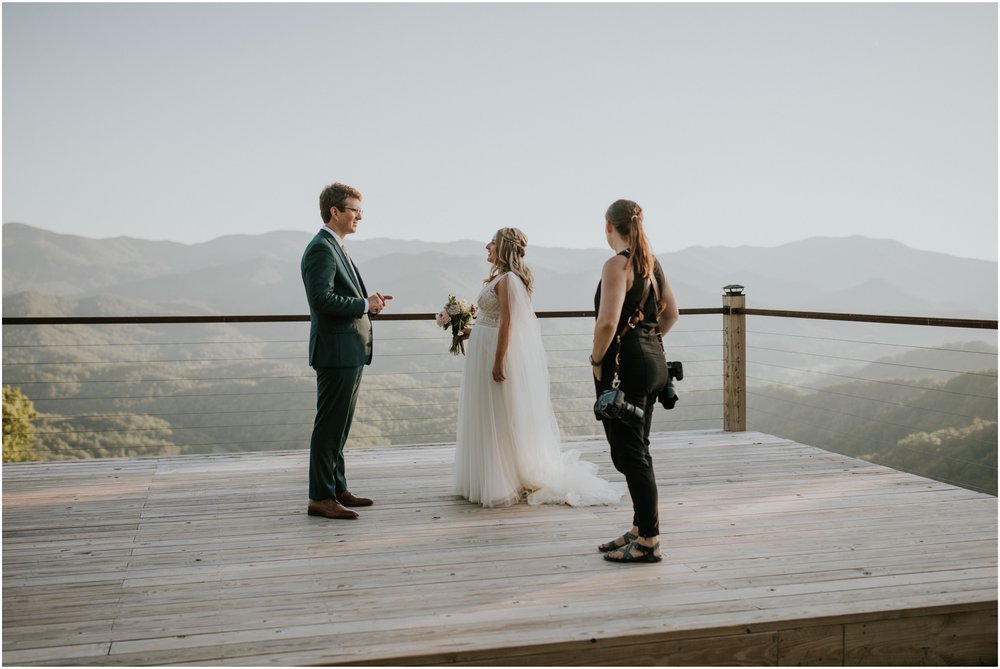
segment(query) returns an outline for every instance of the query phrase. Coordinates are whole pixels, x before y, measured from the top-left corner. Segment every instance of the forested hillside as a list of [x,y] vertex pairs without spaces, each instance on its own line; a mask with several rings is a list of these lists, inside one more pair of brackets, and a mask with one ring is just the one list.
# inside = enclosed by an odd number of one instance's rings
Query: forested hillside
[[835,384],[814,392],[779,386],[764,386],[749,390],[748,413],[752,429],[770,433],[925,476],[997,494],[997,372],[995,368],[963,373],[944,380],[931,377],[911,377]]

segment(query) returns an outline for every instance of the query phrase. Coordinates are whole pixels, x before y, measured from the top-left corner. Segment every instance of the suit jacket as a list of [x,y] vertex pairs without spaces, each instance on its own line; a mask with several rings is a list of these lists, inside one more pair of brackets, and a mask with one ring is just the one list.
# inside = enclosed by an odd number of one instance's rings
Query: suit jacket
[[322,228],[306,247],[301,262],[301,273],[310,310],[309,364],[313,367],[357,367],[371,363],[373,332],[370,318],[366,311],[367,293],[359,275],[352,271],[350,262],[333,233]]

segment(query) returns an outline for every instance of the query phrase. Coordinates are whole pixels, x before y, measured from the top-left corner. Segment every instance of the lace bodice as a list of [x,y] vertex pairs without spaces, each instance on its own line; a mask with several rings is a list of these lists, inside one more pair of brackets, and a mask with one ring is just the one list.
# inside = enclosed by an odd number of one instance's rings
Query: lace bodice
[[495,328],[499,326],[499,318],[500,306],[499,299],[494,289],[498,281],[505,275],[501,274],[484,286],[477,299],[478,313],[476,320],[476,325],[481,325]]

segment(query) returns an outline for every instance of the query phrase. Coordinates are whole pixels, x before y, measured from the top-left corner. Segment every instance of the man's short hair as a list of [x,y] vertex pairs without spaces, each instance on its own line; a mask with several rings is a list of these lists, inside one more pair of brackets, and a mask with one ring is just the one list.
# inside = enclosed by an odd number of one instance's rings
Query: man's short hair
[[349,198],[355,198],[361,201],[362,195],[358,190],[342,183],[336,181],[336,183],[326,186],[320,194],[319,203],[321,215],[324,223],[329,223],[331,218],[330,209],[336,207],[342,210],[344,201]]

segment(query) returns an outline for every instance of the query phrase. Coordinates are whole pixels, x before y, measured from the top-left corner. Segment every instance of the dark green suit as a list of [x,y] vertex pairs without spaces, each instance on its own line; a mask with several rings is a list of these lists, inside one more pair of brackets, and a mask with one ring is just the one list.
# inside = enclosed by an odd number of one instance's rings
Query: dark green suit
[[334,498],[347,490],[344,465],[343,449],[349,435],[361,381],[363,366],[371,363],[373,334],[370,317],[366,312],[367,294],[363,282],[332,232],[324,227],[308,244],[301,261],[301,272],[310,309],[309,363],[317,372],[317,409],[310,450],[309,498],[318,501]]

